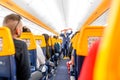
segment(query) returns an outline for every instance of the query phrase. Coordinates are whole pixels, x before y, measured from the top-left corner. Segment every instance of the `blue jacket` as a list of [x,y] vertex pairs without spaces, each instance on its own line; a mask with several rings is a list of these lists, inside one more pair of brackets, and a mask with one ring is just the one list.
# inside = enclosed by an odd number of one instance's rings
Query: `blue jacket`
[[66,37],[64,34],[60,34],[61,37],[63,37],[62,48],[67,48],[68,50],[68,47],[70,40],[69,36],[72,34],[72,30],[70,33],[66,33]]

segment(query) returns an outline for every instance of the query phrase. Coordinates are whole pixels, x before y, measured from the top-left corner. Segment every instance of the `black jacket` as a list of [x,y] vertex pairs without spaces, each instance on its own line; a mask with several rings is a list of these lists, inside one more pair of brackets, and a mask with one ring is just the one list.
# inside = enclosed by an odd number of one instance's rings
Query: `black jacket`
[[27,47],[26,43],[20,40],[18,40],[14,39],[14,43],[16,52],[15,54],[16,64],[16,70],[17,80],[29,80],[30,76],[30,64],[29,60],[30,60],[28,53]]

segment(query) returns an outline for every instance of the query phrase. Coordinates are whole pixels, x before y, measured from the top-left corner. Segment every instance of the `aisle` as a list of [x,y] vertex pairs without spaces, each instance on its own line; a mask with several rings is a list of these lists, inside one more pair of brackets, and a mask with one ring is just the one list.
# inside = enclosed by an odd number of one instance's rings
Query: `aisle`
[[58,65],[56,74],[55,79],[56,80],[69,80],[67,68],[66,63],[68,60],[61,60],[59,65]]

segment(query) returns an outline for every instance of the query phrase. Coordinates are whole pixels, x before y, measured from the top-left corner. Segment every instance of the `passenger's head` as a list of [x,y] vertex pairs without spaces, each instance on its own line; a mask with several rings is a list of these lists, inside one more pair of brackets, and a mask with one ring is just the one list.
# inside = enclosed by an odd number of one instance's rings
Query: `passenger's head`
[[4,18],[3,25],[4,26],[8,27],[11,31],[12,36],[15,38],[19,37],[21,35],[22,31],[22,24],[21,19],[22,19],[20,15],[16,14],[11,14],[9,15],[8,15]]
[[58,39],[58,36],[54,35],[53,38]]
[[22,29],[24,29],[21,31],[26,32],[31,32],[31,30],[25,26],[24,25]]
[[49,35],[47,34],[42,34],[45,38],[46,43],[48,43],[49,37]]

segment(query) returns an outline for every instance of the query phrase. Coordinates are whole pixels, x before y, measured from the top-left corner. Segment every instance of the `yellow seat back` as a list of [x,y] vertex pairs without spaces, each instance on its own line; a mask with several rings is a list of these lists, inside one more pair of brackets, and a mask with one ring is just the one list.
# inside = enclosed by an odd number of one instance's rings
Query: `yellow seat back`
[[4,56],[13,55],[15,54],[15,50],[14,47],[15,49],[12,37],[10,31],[7,27],[0,27],[0,56]]
[[72,45],[73,49],[75,49],[76,51],[77,47],[78,44],[77,43],[79,39],[80,32],[78,33],[74,36],[74,37],[72,41]]
[[27,32],[23,32],[20,37],[22,40],[26,42],[28,49],[29,50],[37,49],[36,48],[36,43],[33,35],[31,34],[33,33]]
[[62,40],[61,38],[60,41],[61,45],[63,41]]
[[111,17],[107,20],[109,20],[108,23],[108,25],[105,30],[105,33],[101,42],[100,48],[99,49],[97,58],[95,66],[94,75],[94,80],[120,80],[120,0],[112,0],[112,2],[111,13],[109,17]]
[[93,42],[101,37],[102,37],[103,32],[104,28],[103,26],[87,26],[83,28],[82,29],[79,36],[78,35],[79,38],[77,44],[77,55],[82,56],[87,56],[88,55],[88,51]]
[[35,40],[39,41],[41,47],[46,47],[46,44],[45,39],[43,35],[35,35]]
[[52,40],[50,36],[48,42],[49,46],[52,46]]
[[54,46],[56,42],[56,39],[54,38],[50,39],[52,40],[52,46]]

